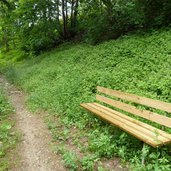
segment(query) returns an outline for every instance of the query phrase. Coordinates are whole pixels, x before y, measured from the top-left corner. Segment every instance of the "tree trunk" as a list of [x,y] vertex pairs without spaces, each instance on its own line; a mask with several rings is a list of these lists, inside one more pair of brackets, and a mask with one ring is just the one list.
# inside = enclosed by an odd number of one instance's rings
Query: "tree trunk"
[[75,29],[77,25],[77,21],[78,9],[79,1],[77,0],[76,1],[74,9],[74,13],[73,20],[73,25],[74,29]]
[[59,7],[60,3],[59,5],[59,0],[57,0],[56,4],[57,2],[57,7],[56,5],[57,9],[57,29],[59,32],[61,28],[60,21],[60,11]]
[[75,0],[72,0],[71,3],[71,18],[70,16],[71,20],[71,28],[73,28],[73,22],[74,14],[74,10]]
[[66,12],[65,14],[66,10],[65,11],[66,7],[66,0],[62,0],[62,10],[63,24],[63,36],[65,40],[67,37],[67,21]]
[[80,1],[76,0],[72,0],[71,7],[71,25],[72,33],[72,37],[74,37],[76,33],[77,20],[78,10],[78,5],[79,3],[78,2]]

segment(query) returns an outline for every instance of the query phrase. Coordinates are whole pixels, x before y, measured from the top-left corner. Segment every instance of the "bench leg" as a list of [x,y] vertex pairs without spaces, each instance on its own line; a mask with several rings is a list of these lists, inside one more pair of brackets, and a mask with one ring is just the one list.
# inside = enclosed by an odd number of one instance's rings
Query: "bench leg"
[[149,151],[149,146],[144,143],[143,142],[142,155],[142,160],[141,161],[142,165],[145,165],[145,160],[147,155]]

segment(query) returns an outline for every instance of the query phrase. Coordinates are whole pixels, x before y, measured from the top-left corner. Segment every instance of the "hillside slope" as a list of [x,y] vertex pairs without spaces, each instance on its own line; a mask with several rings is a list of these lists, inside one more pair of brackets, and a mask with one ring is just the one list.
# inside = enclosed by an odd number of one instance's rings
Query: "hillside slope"
[[[42,109],[51,111],[61,118],[63,124],[72,127],[77,127],[80,131],[84,131],[84,135],[87,139],[88,144],[83,150],[90,151],[94,156],[93,160],[101,158],[111,158],[114,156],[119,156],[125,161],[129,161],[130,165],[134,164],[134,169],[145,170],[171,170],[171,160],[170,156],[171,150],[170,146],[164,147],[157,150],[147,146],[142,152],[142,142],[101,121],[80,108],[79,104],[83,102],[90,102],[95,100],[96,86],[98,85],[127,92],[129,92],[143,96],[161,100],[171,103],[171,30],[160,30],[147,34],[138,34],[129,36],[125,36],[115,41],[110,41],[96,46],[92,46],[84,44],[74,45],[66,44],[55,50],[41,55],[38,58],[27,61],[9,68],[7,72],[7,77],[13,81],[28,93],[28,98],[27,102],[29,107],[33,110]],[[141,158],[146,157],[146,166],[141,166]],[[56,132],[52,130],[54,137],[58,136]],[[82,161],[86,165],[86,169],[89,167]]]

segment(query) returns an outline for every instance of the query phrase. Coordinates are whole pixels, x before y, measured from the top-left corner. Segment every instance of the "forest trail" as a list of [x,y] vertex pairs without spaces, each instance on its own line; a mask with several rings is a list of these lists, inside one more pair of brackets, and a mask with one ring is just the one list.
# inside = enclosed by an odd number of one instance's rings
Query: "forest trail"
[[20,131],[22,136],[21,141],[17,146],[17,154],[20,158],[18,164],[10,171],[62,171],[66,170],[63,166],[63,164],[59,156],[58,156],[51,151],[50,146],[51,139],[50,132],[47,127],[45,123],[43,121],[44,114],[37,115],[30,112],[26,109],[25,102],[25,96],[23,92],[22,91],[18,91],[13,85],[9,84],[3,76],[0,76],[0,84],[7,93],[8,97],[15,109],[16,113],[14,117],[16,124],[16,129]]

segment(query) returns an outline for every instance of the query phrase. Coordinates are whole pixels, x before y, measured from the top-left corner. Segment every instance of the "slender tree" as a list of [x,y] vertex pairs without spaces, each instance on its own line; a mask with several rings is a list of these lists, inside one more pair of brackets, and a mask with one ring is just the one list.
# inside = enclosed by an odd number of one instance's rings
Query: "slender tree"
[[67,37],[67,23],[66,10],[66,0],[62,0],[62,11],[63,25],[63,36],[65,40]]

